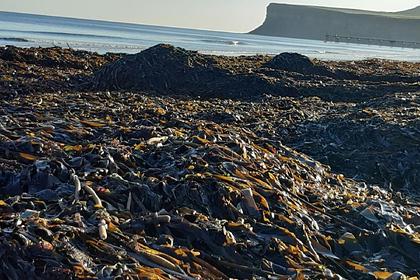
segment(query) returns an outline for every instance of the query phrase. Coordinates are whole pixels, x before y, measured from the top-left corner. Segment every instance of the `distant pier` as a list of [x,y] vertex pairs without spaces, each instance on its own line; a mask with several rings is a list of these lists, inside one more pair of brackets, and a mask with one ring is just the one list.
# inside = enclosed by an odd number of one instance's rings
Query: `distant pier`
[[325,37],[325,41],[328,42],[352,43],[359,44],[376,45],[385,46],[398,47],[407,48],[420,49],[420,42],[408,41],[389,40],[385,39],[374,38],[362,37],[344,36],[336,35],[332,35],[326,34]]

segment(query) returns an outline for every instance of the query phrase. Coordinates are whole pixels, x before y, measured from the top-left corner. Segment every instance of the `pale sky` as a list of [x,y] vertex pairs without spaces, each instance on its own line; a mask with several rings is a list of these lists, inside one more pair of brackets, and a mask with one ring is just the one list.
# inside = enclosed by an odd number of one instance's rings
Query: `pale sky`
[[293,1],[245,0],[0,0],[0,11],[9,11],[93,19],[98,19],[115,21],[190,28],[242,32],[250,31],[262,23],[264,19],[267,5],[271,2],[295,4],[301,4],[384,11],[398,11],[420,6],[420,0],[297,0]]

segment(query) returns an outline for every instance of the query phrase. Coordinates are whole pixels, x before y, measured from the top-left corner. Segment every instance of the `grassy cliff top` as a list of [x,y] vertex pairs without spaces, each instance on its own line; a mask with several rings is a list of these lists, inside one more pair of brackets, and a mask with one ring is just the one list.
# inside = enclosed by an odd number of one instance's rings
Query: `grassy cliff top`
[[420,6],[415,8],[398,12],[383,12],[363,10],[353,9],[336,8],[328,7],[317,6],[301,5],[283,4],[275,3],[271,3],[268,7],[268,9],[275,7],[284,6],[293,7],[305,9],[327,10],[331,11],[352,14],[359,14],[370,15],[381,16],[403,18],[420,19]]

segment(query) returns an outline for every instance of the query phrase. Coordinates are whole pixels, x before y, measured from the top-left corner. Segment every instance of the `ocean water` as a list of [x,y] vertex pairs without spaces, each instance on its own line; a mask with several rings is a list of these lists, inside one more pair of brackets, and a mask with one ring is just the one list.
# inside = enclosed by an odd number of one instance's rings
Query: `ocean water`
[[110,52],[135,53],[159,43],[167,43],[188,49],[210,54],[232,55],[277,54],[283,52],[297,52],[313,58],[328,60],[356,60],[370,58],[377,58],[412,61],[420,61],[420,49],[414,49],[338,43],[299,39],[263,36],[247,34],[209,31],[135,24],[122,23],[55,17],[4,12],[0,12],[0,45],[12,45],[24,47],[40,46],[45,47],[57,46],[94,51],[101,53]]

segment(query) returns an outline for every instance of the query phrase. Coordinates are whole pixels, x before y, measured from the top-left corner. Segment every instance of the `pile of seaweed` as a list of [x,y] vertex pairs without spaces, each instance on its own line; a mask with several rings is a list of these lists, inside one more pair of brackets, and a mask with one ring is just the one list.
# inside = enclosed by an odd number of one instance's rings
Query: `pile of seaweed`
[[[362,102],[351,98],[344,102],[332,101],[324,95],[313,96],[301,90],[323,80],[338,84],[340,79],[316,74],[301,74],[307,70],[286,68],[303,62],[290,62],[288,67],[268,66],[269,57],[225,57],[207,56],[163,45],[134,56],[125,56],[117,63],[113,55],[85,54],[94,61],[76,58],[83,53],[70,50],[37,49],[45,59],[49,52],[72,56],[79,67],[37,66],[37,61],[10,61],[0,64],[9,83],[21,88],[34,76],[41,78],[56,69],[57,77],[80,78],[81,83],[58,91],[42,78],[35,83],[44,91],[26,91],[0,102],[0,278],[9,279],[200,279],[418,279],[420,275],[420,205],[413,194],[418,186],[419,93],[392,92],[397,85],[407,91],[417,85],[409,80],[417,75],[415,64],[383,62],[331,63],[312,61],[312,67],[325,65],[332,74],[345,70],[357,76],[381,66],[383,70],[374,83],[391,87],[378,98],[371,94]],[[270,79],[297,83],[298,97],[260,94],[254,99],[215,97],[202,99],[184,89],[158,61],[162,52],[167,54],[161,58],[181,81],[187,81],[196,69],[199,81],[214,70],[224,79],[266,73]],[[94,75],[93,81],[119,65],[118,84],[126,77],[124,57],[139,60],[139,65],[133,62],[127,69],[133,70],[151,65],[136,89],[80,92],[100,63],[111,62]],[[169,93],[156,96],[165,80],[170,81]],[[388,78],[401,73],[403,82],[390,82]],[[342,84],[363,84],[360,80],[341,80]],[[149,74],[155,71],[163,78],[154,82]],[[31,53],[35,49],[17,49],[18,54]],[[200,87],[191,81],[188,86]]]
[[175,47],[171,45],[160,44],[137,54],[129,55],[123,57],[119,60],[104,67],[95,73],[92,83],[93,90],[127,90],[152,91],[162,94],[169,94],[203,96],[212,97],[216,96],[239,97],[254,95],[258,95],[268,89],[270,85],[265,79],[256,75],[240,74],[235,74],[217,64],[213,56],[204,55],[197,52]]
[[283,53],[271,58],[267,56],[257,56],[249,58],[241,57],[228,58],[206,55],[165,44],[160,44],[137,54],[127,55],[95,72],[91,84],[91,90],[119,90],[155,92],[161,95],[201,96],[206,98],[221,97],[237,99],[250,99],[259,100],[265,93],[277,96],[318,96],[324,99],[334,101],[361,101],[394,92],[407,92],[420,90],[420,72],[414,71],[416,64],[410,66],[404,62],[398,68],[386,67],[389,62],[373,60],[363,68],[344,62],[340,64],[311,60],[303,55],[291,53]]
[[29,93],[63,91],[74,91],[78,90],[86,84],[90,82],[90,75],[105,64],[114,61],[121,56],[117,54],[110,54],[100,55],[96,53],[78,50],[64,49],[56,47],[52,48],[20,48],[12,46],[0,47],[0,94],[2,98],[11,98]]
[[352,178],[380,185],[385,188],[408,193],[419,193],[420,179],[419,175],[420,165],[420,93],[397,93],[377,98],[342,108],[324,115],[315,119],[309,118],[296,128],[292,137],[284,138],[284,142],[332,167],[335,172],[343,173]]
[[115,92],[111,95],[104,93],[31,94],[8,102],[2,100],[0,161],[3,198],[0,202],[0,222],[1,274],[3,278],[84,278],[174,278],[187,279],[268,278],[281,279],[290,277],[366,279],[399,279],[404,276],[419,276],[420,223],[419,206],[403,195],[390,192],[376,186],[350,180],[308,157],[235,122],[217,123],[204,117],[204,112],[216,112],[222,108],[241,106],[238,102],[215,99],[210,101],[184,100]]
[[270,60],[263,66],[273,69],[283,70],[289,72],[295,72],[303,74],[311,75],[326,76],[330,76],[334,77],[334,73],[325,66],[323,65],[316,65],[312,60],[305,56],[297,53],[281,53]]

